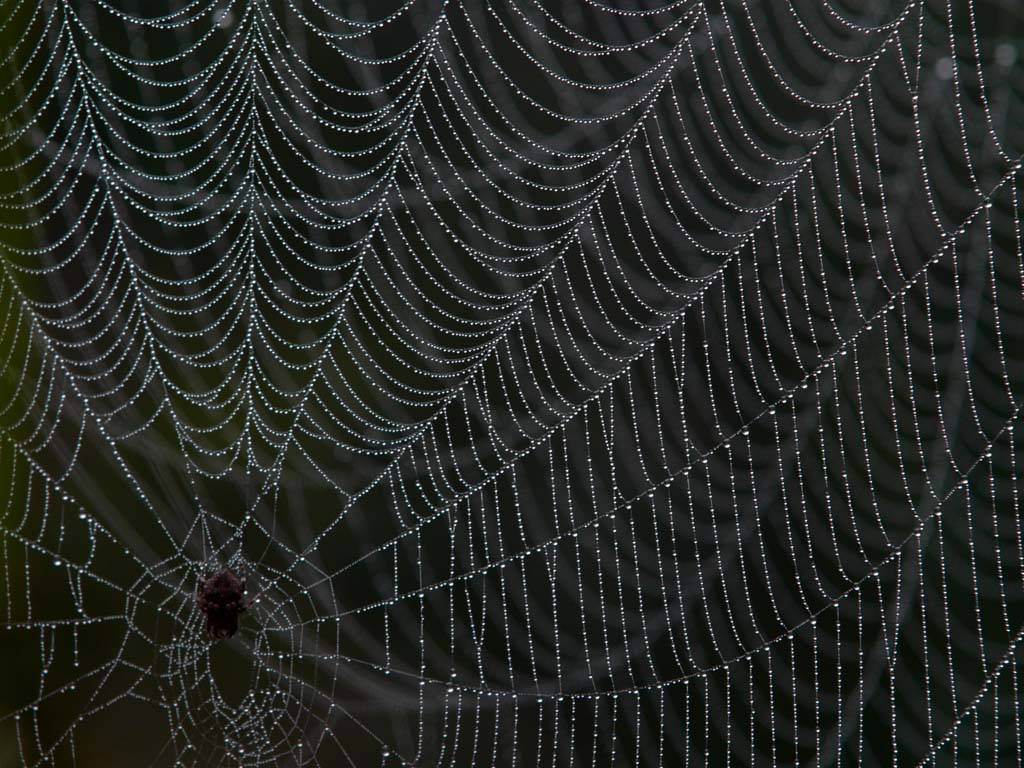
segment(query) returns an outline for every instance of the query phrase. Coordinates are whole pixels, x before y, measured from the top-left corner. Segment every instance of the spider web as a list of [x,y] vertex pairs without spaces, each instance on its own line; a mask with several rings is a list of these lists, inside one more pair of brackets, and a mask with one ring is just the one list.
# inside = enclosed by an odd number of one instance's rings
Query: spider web
[[[0,763],[36,766],[561,765],[900,765],[1021,763],[1024,557],[1015,428],[1024,401],[1024,247],[1021,230],[1022,69],[1017,62],[1021,9],[997,0],[878,2],[679,0],[664,3],[251,0],[182,2],[4,1],[0,213],[0,544],[5,682],[0,697]],[[246,574],[256,602],[232,640],[211,642],[194,599],[200,578],[227,565]]]

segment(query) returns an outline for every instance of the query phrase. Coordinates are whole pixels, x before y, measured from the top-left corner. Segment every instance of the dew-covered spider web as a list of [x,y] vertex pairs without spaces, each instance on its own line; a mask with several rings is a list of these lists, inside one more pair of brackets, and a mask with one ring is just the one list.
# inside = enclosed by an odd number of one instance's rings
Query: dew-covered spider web
[[[4,0],[0,34],[0,766],[1020,766],[1024,758],[1024,492],[1017,489],[1024,382],[1024,8],[1013,0],[377,0]],[[211,640],[196,598],[202,577],[228,567],[247,578],[252,605],[232,639]]]

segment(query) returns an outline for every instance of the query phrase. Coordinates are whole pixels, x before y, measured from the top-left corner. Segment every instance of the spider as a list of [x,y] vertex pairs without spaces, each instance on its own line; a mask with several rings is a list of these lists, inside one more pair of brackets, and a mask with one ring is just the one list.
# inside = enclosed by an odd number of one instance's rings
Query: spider
[[239,616],[252,606],[254,599],[245,597],[247,576],[243,575],[240,579],[228,567],[217,573],[209,575],[200,582],[197,592],[197,601],[199,609],[206,617],[206,630],[213,639],[227,639],[234,635],[238,628]]

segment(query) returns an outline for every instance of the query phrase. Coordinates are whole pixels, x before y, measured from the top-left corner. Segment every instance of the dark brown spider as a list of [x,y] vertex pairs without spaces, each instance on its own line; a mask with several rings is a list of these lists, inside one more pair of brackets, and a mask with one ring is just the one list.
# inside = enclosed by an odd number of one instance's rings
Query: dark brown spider
[[227,639],[234,635],[238,628],[239,618],[255,601],[245,597],[247,577],[243,575],[240,579],[230,569],[226,568],[217,573],[208,575],[199,585],[197,595],[198,607],[206,617],[207,622],[206,626],[208,634],[215,639]]

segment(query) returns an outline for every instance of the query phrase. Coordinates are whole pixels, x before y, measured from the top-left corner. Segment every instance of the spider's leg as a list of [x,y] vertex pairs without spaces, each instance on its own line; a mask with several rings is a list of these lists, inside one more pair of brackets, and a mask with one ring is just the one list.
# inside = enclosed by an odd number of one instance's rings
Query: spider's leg
[[247,607],[250,607],[257,602],[266,591],[265,589],[259,592],[258,592],[247,600]]

